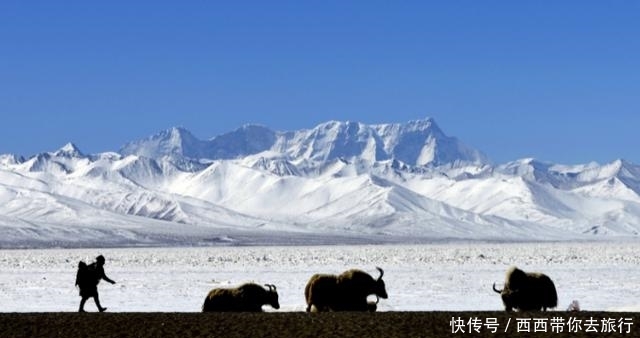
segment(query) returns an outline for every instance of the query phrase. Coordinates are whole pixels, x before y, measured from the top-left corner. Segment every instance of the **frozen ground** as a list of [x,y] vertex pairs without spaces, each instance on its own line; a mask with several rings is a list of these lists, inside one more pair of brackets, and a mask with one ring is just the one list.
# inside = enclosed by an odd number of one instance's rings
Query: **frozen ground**
[[[99,287],[102,303],[114,312],[198,312],[206,294],[211,288],[233,286],[248,281],[277,284],[280,296],[281,311],[303,311],[305,306],[303,294],[304,286],[311,275],[318,272],[337,273],[349,268],[362,268],[377,277],[376,265],[384,268],[389,299],[380,301],[379,311],[502,310],[501,298],[490,289],[494,281],[501,288],[505,270],[512,264],[529,271],[542,271],[554,279],[559,295],[559,310],[565,310],[572,300],[578,300],[583,310],[640,311],[640,256],[635,242],[591,243],[465,244],[350,246],[304,246],[173,248],[78,249],[0,250],[0,312],[26,312],[77,311],[79,298],[73,283],[78,260],[92,261],[99,253],[107,257],[105,269],[108,276],[118,282],[115,286],[102,282]],[[96,311],[92,301],[87,303],[87,310]]]

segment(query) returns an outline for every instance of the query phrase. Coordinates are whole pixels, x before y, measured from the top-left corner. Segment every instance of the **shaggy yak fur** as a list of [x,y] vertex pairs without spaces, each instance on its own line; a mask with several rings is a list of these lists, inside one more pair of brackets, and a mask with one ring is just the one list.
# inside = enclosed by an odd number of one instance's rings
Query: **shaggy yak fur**
[[275,285],[269,284],[265,284],[268,288],[268,290],[257,284],[251,283],[247,283],[235,288],[219,288],[211,290],[208,294],[202,307],[202,312],[262,312],[262,305],[269,305],[275,309],[279,309],[278,294]]
[[493,290],[501,295],[506,311],[512,311],[513,309],[521,311],[537,311],[541,310],[545,311],[549,308],[555,308],[557,305],[557,294],[555,286],[551,279],[543,273],[527,273],[515,267],[512,267],[507,271],[505,283],[503,290],[498,290],[494,282]]
[[305,297],[307,304],[306,312],[310,312],[314,309],[319,312],[334,311],[369,311],[374,312],[377,308],[377,302],[367,302],[367,296],[374,295],[378,298],[386,299],[388,297],[382,277],[384,273],[382,269],[378,267],[380,275],[376,280],[364,271],[354,269],[346,271],[339,275],[321,274],[316,274],[311,277],[305,288]]

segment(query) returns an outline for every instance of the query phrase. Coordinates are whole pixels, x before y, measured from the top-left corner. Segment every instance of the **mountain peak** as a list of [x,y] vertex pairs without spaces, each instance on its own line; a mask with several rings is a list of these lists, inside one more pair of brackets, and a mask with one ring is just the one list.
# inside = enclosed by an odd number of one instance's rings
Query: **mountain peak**
[[619,159],[614,162],[619,169],[618,170],[617,176],[624,178],[633,177],[637,181],[640,176],[640,166],[634,164],[630,162],[623,159]]
[[161,132],[147,139],[126,144],[121,150],[122,155],[134,154],[154,158],[166,156],[180,156],[202,159],[233,159],[256,154],[266,151],[273,151],[293,160],[309,160],[318,165],[339,158],[363,160],[369,164],[394,158],[412,166],[438,165],[458,163],[489,163],[488,159],[482,153],[463,144],[455,138],[446,136],[441,130],[432,117],[403,123],[391,124],[369,125],[352,121],[328,121],[320,124],[311,129],[286,132],[275,132],[265,126],[253,124],[247,124],[230,132],[216,136],[207,141],[200,141],[184,128],[176,127]]
[[14,165],[20,163],[24,162],[25,160],[22,156],[18,156],[13,154],[0,154],[0,166]]
[[202,142],[192,135],[190,131],[182,127],[174,127],[166,129],[143,140],[136,141],[125,144],[119,151],[124,156],[133,154],[146,157],[155,158],[166,156],[182,156],[192,158],[204,157],[202,151]]
[[270,130],[269,128],[263,125],[259,124],[255,124],[249,123],[250,124],[245,124],[241,127],[235,130],[238,131],[240,130],[245,131],[254,131],[258,130],[261,131],[266,130]]
[[208,149],[212,159],[230,159],[253,154],[268,150],[273,146],[277,139],[275,132],[265,126],[254,124],[246,124],[241,127],[233,131],[219,135],[211,139],[207,144]]
[[418,130],[424,130],[431,129],[441,131],[434,118],[428,117],[424,119],[418,119],[409,121],[405,124],[407,128],[410,128]]
[[385,152],[389,154],[394,158],[408,164],[420,166],[431,165],[437,166],[447,164],[462,163],[489,164],[489,159],[481,152],[467,146],[454,137],[450,137],[444,134],[433,118],[418,119],[401,124],[385,124],[372,126],[384,141]]
[[53,153],[55,156],[74,157],[84,157],[84,155],[80,150],[74,143],[70,142],[69,142]]
[[193,137],[190,131],[183,127],[179,126],[175,126],[164,130],[150,137],[150,139],[166,139],[179,140],[185,137]]

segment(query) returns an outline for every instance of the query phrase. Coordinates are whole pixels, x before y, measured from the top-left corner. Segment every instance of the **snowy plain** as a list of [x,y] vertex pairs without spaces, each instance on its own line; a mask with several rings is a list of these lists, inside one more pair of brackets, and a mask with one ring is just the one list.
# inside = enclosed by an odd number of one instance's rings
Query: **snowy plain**
[[[546,273],[554,280],[559,296],[558,310],[565,310],[573,300],[577,300],[583,310],[600,311],[640,311],[640,257],[637,242],[631,241],[600,242],[481,243],[477,242],[463,242],[410,245],[263,246],[228,246],[173,248],[56,249],[0,250],[0,312],[58,312],[77,311],[79,296],[74,284],[78,260],[91,261],[100,253],[107,258],[105,269],[107,275],[118,282],[114,285],[103,282],[98,286],[102,302],[112,312],[198,312],[208,291],[217,287],[232,287],[245,282],[270,283],[277,285],[280,298],[281,311],[305,311],[304,286],[313,273],[338,273],[351,268],[361,268],[377,278],[376,266],[382,267],[389,298],[380,300],[378,311],[438,311],[503,310],[500,297],[490,289],[495,281],[501,289],[506,269],[513,264],[526,271],[538,271]],[[90,300],[85,308],[89,311],[96,311],[94,303]],[[265,311],[274,311],[266,305]]]

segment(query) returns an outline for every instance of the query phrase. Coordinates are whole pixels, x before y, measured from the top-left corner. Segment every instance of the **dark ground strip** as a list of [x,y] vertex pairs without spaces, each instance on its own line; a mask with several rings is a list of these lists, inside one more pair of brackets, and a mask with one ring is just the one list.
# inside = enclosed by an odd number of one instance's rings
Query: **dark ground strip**
[[640,313],[600,312],[560,312],[508,314],[504,312],[390,312],[368,313],[325,313],[277,312],[273,313],[51,313],[0,313],[0,337],[160,337],[384,337],[586,337],[640,337]]

